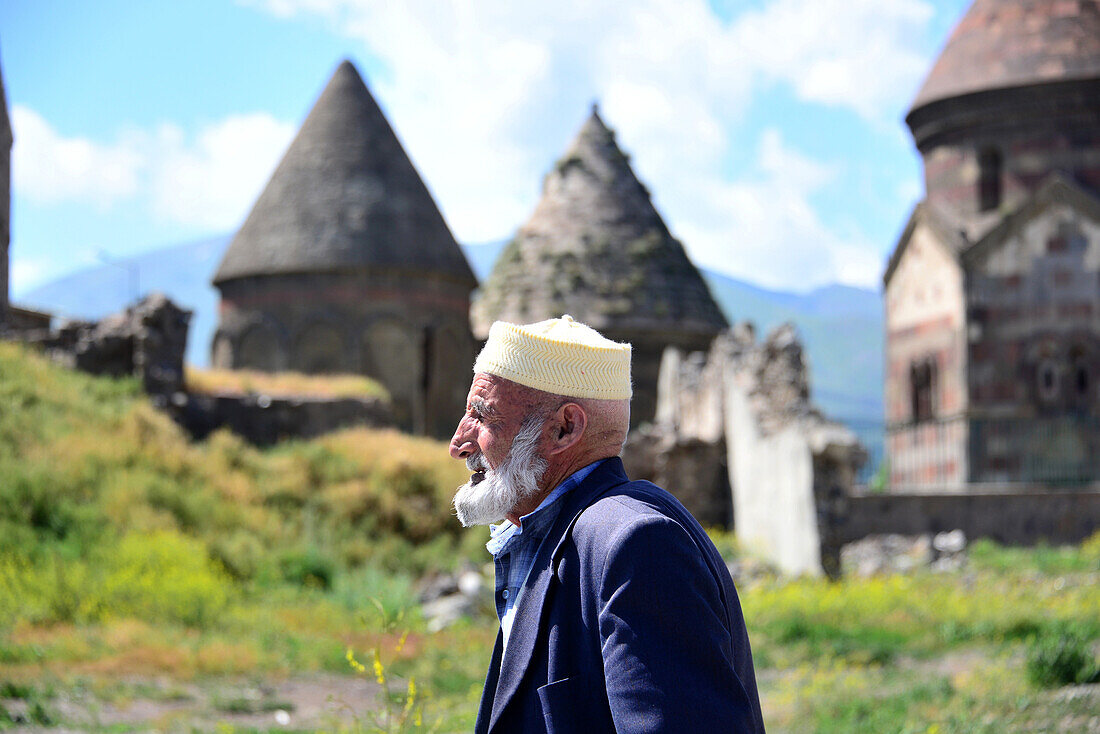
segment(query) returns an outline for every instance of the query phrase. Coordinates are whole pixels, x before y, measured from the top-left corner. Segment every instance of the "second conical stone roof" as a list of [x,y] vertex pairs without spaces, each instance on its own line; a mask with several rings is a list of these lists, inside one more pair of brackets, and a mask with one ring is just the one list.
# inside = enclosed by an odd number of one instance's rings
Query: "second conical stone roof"
[[654,331],[713,335],[728,325],[700,275],[651,203],[649,193],[636,177],[595,107],[566,153],[545,178],[542,197],[530,219],[504,249],[471,311],[474,334],[484,338],[493,320],[527,323],[567,314],[604,332],[623,334]]
[[476,279],[424,184],[354,66],[346,60],[336,70],[225,255],[214,279],[215,284],[236,278],[280,274],[382,269],[442,274],[475,288]]

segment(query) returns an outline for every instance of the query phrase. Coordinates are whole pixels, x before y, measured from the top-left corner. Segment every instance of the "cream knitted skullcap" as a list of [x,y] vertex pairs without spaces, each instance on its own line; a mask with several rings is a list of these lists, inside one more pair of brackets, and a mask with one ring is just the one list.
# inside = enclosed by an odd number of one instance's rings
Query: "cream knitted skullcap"
[[631,345],[608,340],[595,330],[565,315],[559,319],[552,319],[528,325],[520,325],[499,321],[492,324],[486,344],[475,362],[474,372],[492,374],[544,392],[572,397],[620,400],[629,399],[632,394],[630,373]]

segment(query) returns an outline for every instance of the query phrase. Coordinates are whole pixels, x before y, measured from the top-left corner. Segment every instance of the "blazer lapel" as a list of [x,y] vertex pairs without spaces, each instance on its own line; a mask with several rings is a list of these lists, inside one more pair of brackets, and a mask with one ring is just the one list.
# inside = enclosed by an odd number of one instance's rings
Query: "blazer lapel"
[[553,560],[576,519],[598,496],[612,488],[628,481],[621,461],[617,456],[606,460],[564,499],[564,505],[547,535],[543,540],[536,555],[531,571],[520,597],[510,634],[506,653],[503,658],[492,707],[492,713],[489,723],[489,732],[495,726],[503,711],[515,694],[528,670],[539,634],[548,594],[554,574]]
[[489,727],[489,718],[492,710],[495,693],[499,679],[501,658],[503,650],[503,633],[499,629],[496,639],[479,706],[475,727],[475,734],[486,734]]

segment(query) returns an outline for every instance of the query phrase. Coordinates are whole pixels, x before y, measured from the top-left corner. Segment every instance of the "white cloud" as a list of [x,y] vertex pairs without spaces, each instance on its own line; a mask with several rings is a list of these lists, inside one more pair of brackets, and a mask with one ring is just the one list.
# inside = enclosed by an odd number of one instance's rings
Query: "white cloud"
[[175,126],[163,126],[153,138],[150,184],[154,212],[168,220],[212,230],[224,230],[239,226],[285,151],[295,131],[292,124],[278,121],[266,114],[254,113],[229,117],[203,129],[191,141]]
[[835,180],[839,170],[812,160],[787,146],[778,131],[769,128],[761,137],[752,176],[728,182],[714,178],[694,181],[694,190],[684,190],[682,199],[690,208],[680,219],[679,235],[685,242],[691,242],[693,255],[700,265],[769,287],[804,291],[833,282],[872,288],[882,266],[872,244],[838,234],[825,225],[810,203],[814,193]]
[[919,179],[907,176],[899,181],[896,188],[897,198],[900,203],[906,206],[912,207],[921,197],[923,190],[922,183]]
[[[814,208],[813,195],[841,173],[790,148],[775,129],[748,142],[758,149],[750,170],[729,173],[728,158],[743,142],[746,112],[763,86],[787,85],[801,101],[850,109],[867,121],[893,129],[897,107],[908,101],[928,63],[913,33],[928,26],[933,11],[926,0],[774,0],[724,22],[706,0],[636,0],[628,5],[608,0],[559,0],[553,3],[518,3],[507,0],[402,0],[240,0],[283,18],[318,16],[343,35],[362,41],[371,57],[382,60],[386,73],[368,81],[460,241],[476,242],[506,237],[530,214],[538,194],[538,182],[582,122],[589,102],[596,98],[670,225],[700,264],[770,285],[801,288],[834,279],[867,284],[877,281],[879,248],[829,228]],[[238,227],[291,137],[295,128],[264,113],[231,116],[194,132],[172,124],[126,134],[110,144],[61,135],[34,111],[16,106],[13,115],[16,130],[15,185],[20,193],[41,203],[84,201],[103,207],[140,204],[162,220],[214,231]]]
[[72,202],[90,203],[104,209],[121,204],[149,206],[155,217],[204,230],[226,230],[239,225],[292,138],[295,128],[264,113],[231,116],[202,128],[191,137],[174,125],[163,125],[154,131],[129,130],[114,144],[104,144],[82,137],[63,137],[36,111],[17,105],[13,110],[13,188],[19,195],[44,205]]
[[935,11],[927,0],[775,0],[761,9],[748,12],[735,21],[732,33],[736,44],[748,50],[762,75],[791,84],[801,99],[851,108],[869,120],[881,121],[884,110],[909,102],[928,66],[928,60],[915,31],[927,26]]
[[12,258],[9,274],[11,295],[18,301],[18,295],[24,292],[40,282],[52,272],[53,263],[27,258]]
[[110,145],[99,144],[83,138],[62,136],[38,112],[17,104],[12,110],[12,124],[14,139],[12,163],[13,189],[33,201],[49,204],[73,200],[87,201],[104,208],[135,194],[144,162],[130,142],[124,141]]
[[792,191],[803,195],[815,191],[837,177],[837,168],[811,159],[786,146],[779,131],[775,129],[766,129],[763,134],[758,148],[759,168],[772,179],[781,181]]
[[705,0],[637,0],[630,4],[568,0],[551,3],[515,3],[504,0],[375,2],[371,0],[249,0],[279,17],[319,16],[340,33],[362,41],[372,57],[382,60],[387,72],[372,85],[460,241],[478,241],[506,237],[529,215],[538,194],[538,182],[584,118],[588,102],[596,99],[675,232],[701,264],[774,286],[803,288],[836,279],[869,286],[878,279],[878,247],[831,230],[813,208],[811,195],[838,172],[786,148],[776,131],[763,134],[753,170],[732,177],[724,165],[756,91],[769,84],[785,84],[803,101],[850,109],[869,122],[888,129],[929,65],[919,36],[933,15],[928,0],[774,0],[723,22]]

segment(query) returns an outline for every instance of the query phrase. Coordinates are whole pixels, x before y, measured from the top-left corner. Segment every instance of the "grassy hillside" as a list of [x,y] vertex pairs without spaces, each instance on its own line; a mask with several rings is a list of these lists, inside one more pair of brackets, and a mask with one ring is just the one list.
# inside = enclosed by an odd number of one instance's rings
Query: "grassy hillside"
[[[224,430],[201,443],[191,444],[176,425],[150,406],[134,381],[94,378],[58,368],[12,344],[0,343],[0,556],[10,572],[13,564],[62,573],[68,582],[102,590],[104,579],[84,577],[105,564],[125,563],[146,543],[186,556],[205,556],[211,574],[224,573],[243,583],[308,582],[328,586],[339,571],[367,566],[416,573],[426,568],[457,564],[467,538],[451,515],[450,494],[465,478],[465,469],[447,456],[444,445],[387,431],[349,430],[312,442],[287,443],[266,451],[256,450]],[[52,598],[37,615],[68,622],[95,617],[105,603]],[[12,597],[0,600],[0,625],[12,622]],[[180,613],[189,620],[204,614],[198,609]],[[21,574],[17,582],[28,583],[33,574]]]

